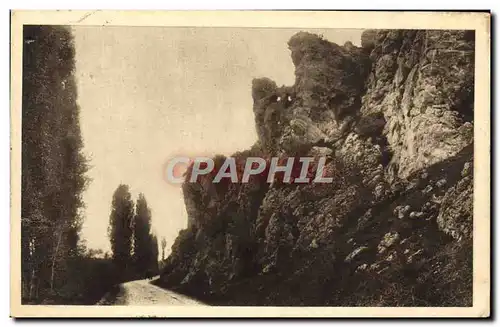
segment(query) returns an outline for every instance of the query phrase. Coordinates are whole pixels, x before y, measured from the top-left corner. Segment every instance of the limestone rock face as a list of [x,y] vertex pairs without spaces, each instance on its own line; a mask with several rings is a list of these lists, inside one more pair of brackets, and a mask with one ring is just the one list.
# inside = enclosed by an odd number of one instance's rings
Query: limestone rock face
[[301,32],[292,37],[288,44],[295,67],[296,80],[294,86],[279,86],[268,78],[254,79],[252,86],[253,108],[259,140],[252,149],[234,154],[240,169],[248,157],[288,157],[306,156],[326,158],[325,172],[334,179],[332,183],[288,184],[276,181],[269,185],[264,176],[252,176],[249,183],[212,183],[209,175],[194,183],[184,183],[183,189],[190,226],[179,234],[160,279],[161,284],[203,299],[214,304],[237,305],[452,306],[470,305],[472,300],[472,199],[474,35],[463,31],[396,31],[379,30],[364,32],[360,49],[350,43],[339,46],[312,34]]
[[394,151],[391,166],[393,173],[399,177],[406,177],[413,172],[450,157],[456,154],[473,141],[474,69],[474,31],[393,31],[382,30],[374,32],[364,32],[376,40],[372,50],[370,56],[373,64],[373,68],[368,78],[368,87],[363,99],[362,112],[378,112],[383,114],[387,123],[384,133],[390,146]]

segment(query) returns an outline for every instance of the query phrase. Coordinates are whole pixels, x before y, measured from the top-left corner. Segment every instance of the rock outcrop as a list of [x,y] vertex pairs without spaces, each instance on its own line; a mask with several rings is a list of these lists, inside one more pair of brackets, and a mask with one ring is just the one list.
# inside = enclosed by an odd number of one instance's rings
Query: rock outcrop
[[180,232],[161,277],[160,284],[220,305],[433,306],[464,306],[472,304],[472,245],[474,34],[462,31],[377,30],[364,32],[360,49],[350,43],[339,46],[312,34],[301,32],[291,38],[289,46],[295,67],[296,83],[289,87],[279,87],[268,78],[254,79],[252,90],[256,128],[259,140],[252,149],[234,155],[239,165],[248,157],[292,157],[301,155],[327,157],[325,169],[335,179],[329,184],[303,184],[269,183],[260,176],[252,176],[249,183],[211,183],[211,176],[201,177],[198,183],[184,183],[183,189],[190,222],[188,228]]

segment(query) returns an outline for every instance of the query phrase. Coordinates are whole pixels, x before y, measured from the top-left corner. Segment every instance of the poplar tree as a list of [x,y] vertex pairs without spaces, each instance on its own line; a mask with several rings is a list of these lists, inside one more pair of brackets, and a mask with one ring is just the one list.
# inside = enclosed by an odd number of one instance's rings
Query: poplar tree
[[129,272],[132,265],[132,242],[134,209],[134,203],[131,197],[128,185],[120,184],[115,191],[113,195],[111,212],[109,220],[108,235],[111,243],[112,257],[113,261],[118,272],[122,272],[122,279]]

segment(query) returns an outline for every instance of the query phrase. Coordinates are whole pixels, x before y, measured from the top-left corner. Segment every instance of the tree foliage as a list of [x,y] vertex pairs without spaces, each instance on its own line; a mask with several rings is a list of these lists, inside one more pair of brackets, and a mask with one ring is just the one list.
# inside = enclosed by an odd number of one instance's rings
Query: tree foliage
[[124,184],[120,184],[115,191],[113,195],[111,212],[109,220],[108,235],[110,240],[113,260],[118,271],[128,272],[131,267],[132,251],[132,241],[134,210],[134,204],[129,190],[129,186]]
[[146,275],[150,275],[150,272],[157,272],[158,244],[156,237],[151,232],[151,211],[148,205],[144,194],[140,193],[136,203],[136,209],[134,219],[134,263],[136,267],[136,271],[139,276],[143,277]]
[[[142,267],[142,273],[157,272],[158,243],[156,237],[151,234],[151,213],[143,194],[137,202],[137,215],[134,216],[134,203],[127,185],[119,185],[113,196],[108,232],[112,251],[111,257],[98,250],[87,249],[84,240],[80,240],[84,204],[82,196],[88,181],[86,175],[88,164],[83,152],[83,144],[80,126],[75,77],[75,49],[70,29],[59,26],[25,26],[23,36],[22,144],[21,211],[21,294],[23,303],[68,304],[94,304],[112,285],[131,278],[138,272],[133,266]],[[135,262],[132,256],[134,240]],[[134,222],[137,230],[134,235]]]
[[161,260],[164,261],[165,259],[165,251],[167,243],[165,237],[162,237],[161,244],[162,251],[162,255]]
[[69,29],[59,26],[25,26],[23,36],[22,146],[22,165],[21,196],[22,206],[21,213],[22,299],[29,302],[40,301],[50,296],[58,296],[66,285],[66,280],[72,273],[71,260],[81,254],[78,247],[82,221],[81,210],[83,206],[82,197],[87,181],[85,174],[88,168],[82,149],[83,146],[79,121],[79,108],[76,101],[77,95],[74,73],[75,68],[73,39]]
[[152,233],[151,238],[151,259],[149,269],[149,274],[156,274],[159,272],[158,259],[159,252],[158,247],[158,240],[156,235]]
[[151,251],[151,238],[150,234],[151,230],[151,212],[143,193],[140,193],[136,203],[136,212],[134,218],[134,261],[138,273],[144,272],[150,264],[152,254]]

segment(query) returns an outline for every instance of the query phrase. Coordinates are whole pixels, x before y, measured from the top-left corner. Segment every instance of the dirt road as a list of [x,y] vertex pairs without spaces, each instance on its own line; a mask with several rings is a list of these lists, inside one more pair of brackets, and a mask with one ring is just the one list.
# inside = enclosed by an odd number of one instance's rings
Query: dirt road
[[136,280],[119,285],[116,289],[109,293],[96,304],[100,305],[205,305],[205,304],[185,296],[152,284],[150,280]]

